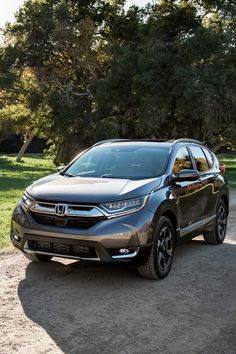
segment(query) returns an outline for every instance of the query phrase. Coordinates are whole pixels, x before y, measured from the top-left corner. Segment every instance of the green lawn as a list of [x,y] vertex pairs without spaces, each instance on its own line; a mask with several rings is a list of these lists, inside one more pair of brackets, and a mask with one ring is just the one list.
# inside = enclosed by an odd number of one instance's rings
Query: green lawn
[[224,155],[218,155],[219,160],[227,166],[226,171],[226,175],[228,179],[229,185],[232,188],[236,188],[236,154],[226,154]]
[[20,199],[23,191],[28,186],[34,181],[43,176],[47,175],[56,171],[56,168],[53,163],[51,158],[45,157],[41,155],[27,155],[23,157],[24,163],[15,163],[15,156],[5,156],[1,155],[0,158],[0,248],[9,244],[9,231],[11,215],[14,207],[19,199]]
[[[23,158],[24,162],[19,164],[15,163],[15,156],[0,156],[0,248],[9,244],[9,232],[10,220],[13,208],[21,196],[25,188],[33,182],[41,177],[49,174],[55,172],[56,168],[53,164],[52,159],[41,155],[28,155]],[[229,182],[230,188],[236,188],[236,155],[220,155],[219,157],[220,161],[227,165],[227,175]]]

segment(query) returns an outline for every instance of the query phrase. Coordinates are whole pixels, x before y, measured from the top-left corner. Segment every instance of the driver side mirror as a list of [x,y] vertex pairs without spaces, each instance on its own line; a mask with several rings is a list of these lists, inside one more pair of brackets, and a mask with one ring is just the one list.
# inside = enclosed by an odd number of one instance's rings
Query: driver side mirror
[[184,169],[180,171],[177,176],[172,176],[171,181],[175,182],[186,181],[194,181],[198,180],[198,179],[200,175],[198,171],[193,169]]

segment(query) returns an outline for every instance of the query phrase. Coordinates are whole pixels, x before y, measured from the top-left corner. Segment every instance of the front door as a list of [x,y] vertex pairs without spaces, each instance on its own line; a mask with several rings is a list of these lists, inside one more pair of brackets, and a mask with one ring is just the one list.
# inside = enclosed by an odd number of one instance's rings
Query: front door
[[[175,200],[178,211],[179,224],[180,230],[193,224],[200,219],[201,212],[201,194],[200,190],[201,188],[201,184],[199,180],[195,181],[179,181],[173,184],[172,194],[172,198]],[[177,176],[180,171],[184,169],[194,169],[193,162],[188,151],[187,147],[180,147],[177,151],[172,171],[173,175]]]

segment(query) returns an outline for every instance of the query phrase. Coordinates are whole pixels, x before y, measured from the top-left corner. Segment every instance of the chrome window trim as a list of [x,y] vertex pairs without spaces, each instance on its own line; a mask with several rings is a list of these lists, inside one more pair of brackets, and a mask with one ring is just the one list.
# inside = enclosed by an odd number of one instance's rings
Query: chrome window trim
[[207,149],[208,151],[213,157],[214,158],[213,165],[212,167],[205,171],[198,171],[196,166],[196,170],[199,172],[200,176],[204,174],[207,174],[214,173],[215,168],[214,164],[215,166],[215,160],[218,160],[217,156],[206,146],[203,145],[203,146],[191,144],[192,145],[188,144],[190,145],[186,145],[188,146],[191,153],[191,156],[195,166],[195,160],[191,150],[191,147],[200,147],[203,151],[203,148]]

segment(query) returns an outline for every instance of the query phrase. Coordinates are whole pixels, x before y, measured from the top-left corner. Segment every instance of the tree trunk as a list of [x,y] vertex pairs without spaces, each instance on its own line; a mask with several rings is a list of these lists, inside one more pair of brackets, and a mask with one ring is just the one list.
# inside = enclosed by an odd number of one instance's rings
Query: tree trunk
[[86,144],[80,141],[78,141],[78,137],[76,136],[66,136],[63,142],[61,142],[56,153],[55,160],[54,158],[54,162],[56,165],[63,164],[68,164],[80,151],[85,150],[88,146],[90,144]]
[[34,133],[33,131],[26,139],[16,158],[16,162],[21,162],[22,157],[26,150],[29,145],[33,139],[36,135],[35,131]]
[[228,140],[224,140],[220,142],[215,145],[214,146],[212,149],[212,150],[215,154],[221,147],[227,146],[230,146],[231,144]]

